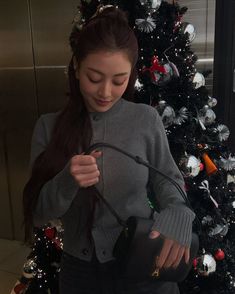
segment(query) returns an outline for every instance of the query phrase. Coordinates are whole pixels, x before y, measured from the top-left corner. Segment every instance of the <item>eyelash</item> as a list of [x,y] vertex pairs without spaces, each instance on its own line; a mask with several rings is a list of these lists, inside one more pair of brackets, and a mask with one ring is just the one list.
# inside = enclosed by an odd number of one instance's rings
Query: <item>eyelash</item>
[[[90,82],[97,84],[100,82],[102,81],[95,81],[90,78],[88,78]],[[125,82],[125,81],[122,83],[114,83],[114,82],[112,83],[116,86],[122,86]]]

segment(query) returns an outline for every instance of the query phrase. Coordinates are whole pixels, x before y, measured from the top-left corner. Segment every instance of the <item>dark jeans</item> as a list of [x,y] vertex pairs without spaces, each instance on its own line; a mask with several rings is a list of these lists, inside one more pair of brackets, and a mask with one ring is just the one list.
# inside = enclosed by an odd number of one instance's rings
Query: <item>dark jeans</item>
[[60,294],[179,294],[177,283],[165,282],[154,282],[149,281],[139,282],[133,282],[121,280],[116,271],[115,262],[111,261],[106,263],[99,263],[95,255],[90,263],[74,257],[65,253],[62,255],[60,278]]

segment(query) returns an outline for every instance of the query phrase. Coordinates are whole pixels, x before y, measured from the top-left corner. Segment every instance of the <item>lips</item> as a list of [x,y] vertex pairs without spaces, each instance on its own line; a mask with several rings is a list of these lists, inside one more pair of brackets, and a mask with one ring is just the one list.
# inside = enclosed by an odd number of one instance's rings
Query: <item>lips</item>
[[97,104],[101,106],[106,106],[110,104],[111,102],[112,101],[102,100],[98,99],[100,100],[95,99],[97,100],[95,100],[96,104]]

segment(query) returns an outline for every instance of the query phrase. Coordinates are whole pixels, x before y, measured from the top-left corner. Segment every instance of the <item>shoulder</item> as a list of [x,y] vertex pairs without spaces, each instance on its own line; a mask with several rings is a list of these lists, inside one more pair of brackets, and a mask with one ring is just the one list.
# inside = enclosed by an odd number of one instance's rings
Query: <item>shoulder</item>
[[50,139],[55,123],[57,118],[61,112],[61,111],[58,112],[42,114],[40,116],[37,120],[34,127],[33,134],[33,139],[35,138],[44,137],[44,138],[47,143]]
[[55,112],[49,113],[41,114],[38,120],[39,121],[44,124],[47,125],[49,125],[54,124],[57,118],[61,112],[62,111],[57,111],[59,112]]
[[128,115],[138,117],[138,119],[142,120],[142,119],[150,121],[156,121],[156,119],[159,119],[159,115],[157,110],[153,107],[149,105],[141,103],[136,103],[124,100],[124,106],[126,110],[128,113]]

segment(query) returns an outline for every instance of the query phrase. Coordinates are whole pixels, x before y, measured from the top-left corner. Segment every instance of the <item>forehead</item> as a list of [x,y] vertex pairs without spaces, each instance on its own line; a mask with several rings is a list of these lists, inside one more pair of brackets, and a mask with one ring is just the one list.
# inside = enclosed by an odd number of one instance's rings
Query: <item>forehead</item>
[[131,63],[128,57],[127,53],[123,52],[124,51],[113,52],[97,51],[99,52],[92,53],[87,55],[85,59],[81,62],[81,68],[85,69],[92,68],[97,70],[103,73],[108,75],[111,74],[113,75],[125,72],[130,72],[131,70]]

